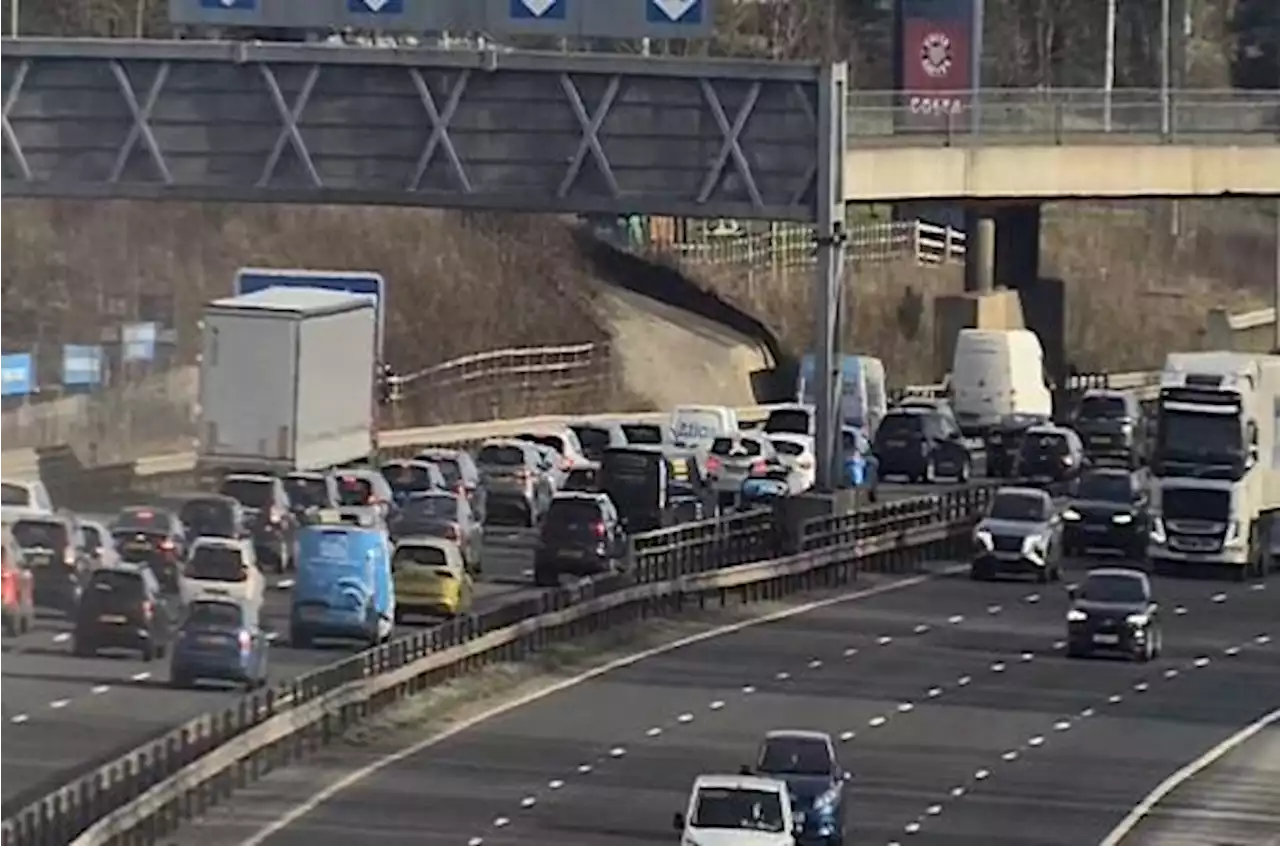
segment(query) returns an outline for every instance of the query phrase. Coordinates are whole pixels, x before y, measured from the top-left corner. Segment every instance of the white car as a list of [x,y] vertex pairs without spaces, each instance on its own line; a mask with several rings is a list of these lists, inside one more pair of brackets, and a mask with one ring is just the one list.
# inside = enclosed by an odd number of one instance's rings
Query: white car
[[779,779],[745,775],[701,775],[696,778],[685,813],[675,813],[673,826],[682,835],[681,846],[794,846],[800,827],[795,817],[786,783]]
[[42,482],[37,480],[21,480],[6,478],[0,481],[0,505],[6,508],[12,507],[29,509],[48,514],[54,511],[51,498],[46,488]]
[[735,497],[740,493],[743,481],[753,473],[763,473],[770,463],[776,462],[777,454],[771,441],[766,436],[750,433],[738,433],[733,435],[717,437],[712,441],[705,465],[706,473],[713,489],[723,498]]
[[808,435],[790,434],[769,434],[768,439],[776,451],[778,461],[792,470],[792,486],[799,488],[793,494],[811,489],[816,482],[816,462],[814,438]]
[[225,597],[260,606],[265,598],[265,578],[257,562],[252,541],[248,539],[201,537],[192,542],[180,581],[181,600],[187,604],[198,598]]
[[558,490],[573,469],[590,464],[576,432],[568,426],[558,426],[531,430],[515,435],[516,439],[554,450],[557,455],[557,461],[552,474]]

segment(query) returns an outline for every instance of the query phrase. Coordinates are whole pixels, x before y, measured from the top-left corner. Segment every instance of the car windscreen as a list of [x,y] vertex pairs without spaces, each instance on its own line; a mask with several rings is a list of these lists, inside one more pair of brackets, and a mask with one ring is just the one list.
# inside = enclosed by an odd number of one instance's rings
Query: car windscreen
[[792,410],[777,410],[770,412],[764,427],[765,433],[789,433],[806,435],[810,433],[810,413],[804,410],[796,409]]
[[760,756],[759,770],[772,774],[805,775],[830,775],[832,770],[830,752],[825,742],[815,738],[793,737],[774,737],[766,740]]
[[1126,416],[1126,405],[1123,397],[1111,396],[1086,396],[1081,400],[1078,411],[1079,418],[1084,420],[1097,419],[1113,419]]
[[180,519],[190,527],[202,531],[212,528],[231,529],[234,521],[232,503],[222,500],[200,499],[202,500],[191,500],[183,504],[179,512]]
[[57,550],[65,548],[69,541],[67,527],[63,523],[56,521],[29,519],[22,519],[13,523],[11,529],[12,536],[20,548],[25,549],[39,548]]
[[612,445],[612,437],[609,429],[595,426],[579,425],[572,428],[579,440],[584,453],[589,459],[597,461],[602,457],[604,451]]
[[435,488],[436,476],[431,465],[423,463],[409,463],[397,465],[390,465],[383,468],[382,473],[394,492],[401,493],[411,493],[428,491]]
[[1028,433],[1022,444],[1022,453],[1026,456],[1048,456],[1052,457],[1066,455],[1069,451],[1069,446],[1066,436],[1056,433]]
[[747,438],[735,439],[722,437],[714,439],[710,452],[714,455],[721,457],[753,457],[761,455],[762,451],[761,444],[756,440]]
[[803,456],[807,450],[804,445],[790,441],[780,440],[773,440],[772,443],[776,452],[780,455],[793,458]]
[[454,520],[457,516],[457,503],[452,497],[440,496],[413,497],[401,507],[400,514],[405,520]]
[[1141,579],[1134,576],[1115,574],[1094,574],[1085,579],[1076,596],[1084,601],[1119,603],[1140,603],[1146,601],[1147,593]]
[[326,479],[322,477],[306,476],[289,476],[284,479],[284,486],[292,505],[303,508],[326,508],[331,506],[329,485]]
[[599,506],[594,500],[554,500],[545,518],[548,525],[568,528],[576,528],[589,526],[601,521],[601,511]]
[[430,457],[423,460],[435,466],[439,471],[446,485],[452,488],[456,487],[462,483],[462,472],[459,462],[456,458],[440,457]]
[[1128,477],[1114,474],[1087,474],[1080,479],[1078,490],[1078,497],[1082,499],[1112,502],[1129,502],[1132,496],[1132,487]]
[[244,625],[243,610],[237,605],[225,602],[196,601],[189,606],[185,621],[185,625],[193,627],[213,629],[238,629]]
[[628,444],[639,445],[660,445],[664,440],[661,427],[653,424],[621,424],[620,428]]
[[82,525],[80,529],[81,533],[81,543],[86,549],[95,550],[100,548],[104,545],[105,539],[97,526],[93,525]]
[[113,523],[113,530],[124,530],[141,532],[168,534],[172,528],[171,516],[167,512],[151,509],[127,509],[119,514]]
[[438,547],[428,546],[403,546],[396,548],[393,554],[392,565],[406,564],[412,564],[420,566],[439,567],[448,567],[448,559],[444,550]]
[[143,578],[140,573],[109,569],[95,571],[92,576],[89,587],[90,591],[102,595],[109,595],[116,599],[142,599],[145,594],[145,587]]
[[702,787],[698,792],[693,815],[690,824],[696,828],[747,830],[776,833],[783,832],[783,819],[780,795],[774,792],[734,788]]
[[337,497],[339,506],[362,506],[368,504],[374,496],[373,485],[369,479],[353,475],[340,475],[336,477]]
[[888,414],[882,420],[876,432],[876,440],[880,441],[892,437],[909,438],[917,436],[924,430],[925,414]]
[[523,466],[526,462],[524,450],[517,446],[508,444],[509,445],[488,445],[482,448],[477,457],[478,462],[486,465],[512,467]]
[[1021,521],[1026,522],[1038,522],[1045,518],[1044,501],[1039,497],[1031,494],[1009,493],[1002,493],[997,495],[991,507],[990,517],[999,520]]
[[31,505],[31,499],[29,490],[25,486],[8,483],[0,483],[0,503],[4,506],[16,506],[25,507]]
[[520,440],[550,448],[561,455],[567,454],[567,447],[564,440],[561,436],[553,435],[526,434],[518,436]]
[[225,479],[219,487],[219,493],[232,497],[247,507],[257,509],[269,509],[273,503],[273,481],[266,479]]
[[242,582],[248,580],[248,571],[244,563],[240,550],[221,546],[199,546],[192,552],[184,570],[184,576],[191,579],[224,582]]
[[607,487],[649,487],[657,484],[660,462],[664,460],[661,456],[648,454],[619,451],[606,452],[602,465],[602,477]]

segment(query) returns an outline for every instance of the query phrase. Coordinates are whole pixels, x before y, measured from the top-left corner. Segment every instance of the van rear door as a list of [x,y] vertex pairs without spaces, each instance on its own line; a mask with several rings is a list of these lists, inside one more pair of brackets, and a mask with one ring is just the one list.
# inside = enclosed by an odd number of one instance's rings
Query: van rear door
[[1012,413],[1014,401],[1009,339],[1005,333],[991,332],[962,332],[958,340],[951,382],[954,395],[954,409],[962,429],[969,431],[997,424],[1002,417]]

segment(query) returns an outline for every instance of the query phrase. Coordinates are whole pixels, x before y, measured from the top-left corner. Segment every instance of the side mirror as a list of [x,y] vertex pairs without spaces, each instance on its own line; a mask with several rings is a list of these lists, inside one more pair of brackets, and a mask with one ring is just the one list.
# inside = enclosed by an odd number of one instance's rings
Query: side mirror
[[685,827],[685,815],[680,812],[674,813],[672,823],[674,830],[682,832]]

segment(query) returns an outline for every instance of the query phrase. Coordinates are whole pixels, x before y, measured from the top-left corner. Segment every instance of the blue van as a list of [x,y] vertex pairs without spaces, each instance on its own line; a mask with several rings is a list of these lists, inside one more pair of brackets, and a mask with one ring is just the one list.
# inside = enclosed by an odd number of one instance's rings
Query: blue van
[[[880,359],[870,356],[843,354],[840,358],[840,383],[839,388],[841,419],[844,424],[861,428],[871,436],[887,410],[887,397],[884,366]],[[803,356],[800,363],[796,394],[797,402],[816,405],[816,356],[810,353]]]
[[356,522],[335,510],[326,510],[317,515],[316,523],[301,530],[299,538],[298,568],[292,595],[290,618],[291,646],[306,649],[314,640],[322,638],[360,640],[372,645],[390,639],[395,613],[395,596],[390,560],[391,542],[385,527],[371,514]]

